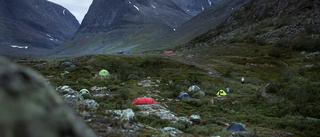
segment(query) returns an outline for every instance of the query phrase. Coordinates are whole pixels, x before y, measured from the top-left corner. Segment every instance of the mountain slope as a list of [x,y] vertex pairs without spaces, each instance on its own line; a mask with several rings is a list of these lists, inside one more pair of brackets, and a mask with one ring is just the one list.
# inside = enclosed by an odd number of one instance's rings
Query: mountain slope
[[186,22],[178,28],[175,32],[168,35],[164,36],[160,39],[158,39],[145,43],[139,47],[132,49],[134,51],[140,52],[144,51],[153,50],[166,50],[174,48],[174,47],[185,43],[201,34],[202,34],[207,31],[214,28],[227,19],[230,15],[238,10],[244,5],[251,1],[252,0],[224,0],[218,3],[217,3]]
[[173,2],[187,13],[193,16],[195,16],[206,9],[219,2],[223,0],[172,0]]
[[64,8],[59,5],[43,0],[0,0],[0,48],[1,46],[0,54],[10,55],[29,54],[44,54],[50,50],[60,45],[60,44],[71,36],[72,36],[79,26],[78,22],[75,18],[68,10]]
[[114,52],[125,48],[137,46],[142,42],[153,38],[160,34],[171,32],[183,23],[191,18],[191,15],[189,15],[182,10],[170,0],[150,0],[146,1],[136,0],[94,0],[79,29],[75,35],[61,46],[51,52],[51,54],[72,54],[96,52],[99,51],[104,53],[109,52]]

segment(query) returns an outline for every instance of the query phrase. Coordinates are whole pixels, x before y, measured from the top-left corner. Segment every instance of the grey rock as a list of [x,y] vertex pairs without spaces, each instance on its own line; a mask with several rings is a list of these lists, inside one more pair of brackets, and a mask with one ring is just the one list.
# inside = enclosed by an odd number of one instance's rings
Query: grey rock
[[140,111],[136,113],[138,113],[149,116],[150,115],[156,115],[160,117],[161,119],[170,121],[171,122],[175,122],[179,121],[179,118],[172,112],[168,110],[164,107],[158,104],[151,104],[147,105],[138,105],[138,106],[140,109]]
[[69,72],[67,71],[63,72],[65,73],[61,73],[61,77],[62,76],[69,74]]
[[244,131],[239,131],[237,132],[232,132],[227,135],[229,137],[259,137],[253,133],[248,132]]
[[164,127],[162,130],[164,134],[167,134],[171,136],[171,137],[175,137],[183,133],[183,132],[175,128],[171,127]]
[[76,111],[76,112],[85,111],[95,112],[99,107],[99,105],[96,101],[92,100],[89,99],[85,100],[80,93],[74,90],[68,86],[61,86],[57,88],[56,87],[57,92],[61,94],[64,101]]
[[190,121],[197,122],[199,122],[201,119],[202,118],[198,115],[191,115],[190,117]]
[[1,107],[0,116],[0,136],[3,137],[24,136],[41,137],[45,136],[50,137],[72,136],[83,137],[97,137],[73,112],[71,108],[66,105],[58,94],[52,88],[48,86],[43,77],[29,69],[21,67],[10,62],[2,57],[0,57],[0,109]]
[[205,97],[205,92],[201,91],[199,91],[192,95],[193,98],[195,98],[199,99]]

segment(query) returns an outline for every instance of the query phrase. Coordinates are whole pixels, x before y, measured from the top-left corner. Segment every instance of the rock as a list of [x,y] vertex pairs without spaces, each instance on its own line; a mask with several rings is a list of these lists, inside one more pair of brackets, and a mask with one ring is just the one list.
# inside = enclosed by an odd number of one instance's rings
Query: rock
[[42,136],[55,137],[65,137],[69,136],[86,137],[96,137],[96,135],[75,115],[70,107],[66,105],[58,94],[45,82],[44,78],[32,70],[16,65],[1,57],[0,58],[0,109],[1,107],[0,116],[0,133],[1,137],[21,136],[44,137]]
[[201,119],[199,115],[191,115],[190,117],[190,121],[195,122],[200,122]]
[[62,76],[69,74],[69,72],[67,71],[63,72],[65,73],[61,73],[61,77]]
[[91,91],[100,91],[107,90],[107,87],[101,87],[93,86],[95,87],[91,87]]
[[106,110],[105,113],[107,114],[111,114],[111,118],[114,120],[120,121],[118,122],[124,127],[122,128],[129,129],[135,129],[135,124],[136,126],[137,122],[135,114],[132,110],[133,109],[127,109],[125,110]]
[[96,112],[98,110],[99,106],[99,105],[95,100],[89,99],[88,99],[81,101],[77,102],[80,109],[82,109],[86,111],[92,112]]
[[200,91],[200,87],[196,85],[192,85],[194,86],[189,87],[188,91],[191,92],[195,92]]
[[172,112],[168,110],[164,107],[160,105],[156,104],[151,104],[147,105],[137,105],[140,109],[139,113],[138,111],[137,113],[138,113],[149,116],[150,115],[156,115],[160,117],[161,119],[170,121],[171,122],[175,122],[179,121],[179,118]]
[[163,134],[167,134],[171,136],[169,137],[176,137],[183,133],[183,132],[175,128],[171,127],[164,127],[162,130]]
[[58,93],[59,93],[64,96],[62,96],[63,100],[77,112],[83,111],[87,111],[94,112],[99,108],[99,104],[93,100],[88,99],[86,100],[85,101],[81,94],[74,90],[68,86],[61,86],[56,89]]
[[258,137],[258,136],[252,133],[244,131],[240,131],[236,132],[232,132],[227,135],[229,137]]
[[194,98],[199,99],[205,97],[205,92],[201,91],[199,91],[191,96]]

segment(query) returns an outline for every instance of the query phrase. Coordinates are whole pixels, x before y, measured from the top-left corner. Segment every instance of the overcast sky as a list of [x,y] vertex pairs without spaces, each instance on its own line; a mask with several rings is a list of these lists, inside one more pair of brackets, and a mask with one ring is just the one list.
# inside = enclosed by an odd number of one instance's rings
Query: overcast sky
[[80,23],[81,23],[91,4],[93,0],[47,0],[55,3],[56,3],[66,8],[76,17],[79,22]]

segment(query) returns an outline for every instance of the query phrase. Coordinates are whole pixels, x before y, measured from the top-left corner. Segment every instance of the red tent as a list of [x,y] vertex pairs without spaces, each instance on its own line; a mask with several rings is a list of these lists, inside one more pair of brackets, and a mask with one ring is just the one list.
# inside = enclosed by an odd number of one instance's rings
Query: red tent
[[173,53],[173,51],[165,51],[164,53],[166,54]]
[[153,104],[159,104],[152,98],[142,97],[144,98],[137,98],[133,101],[132,105],[138,105]]

